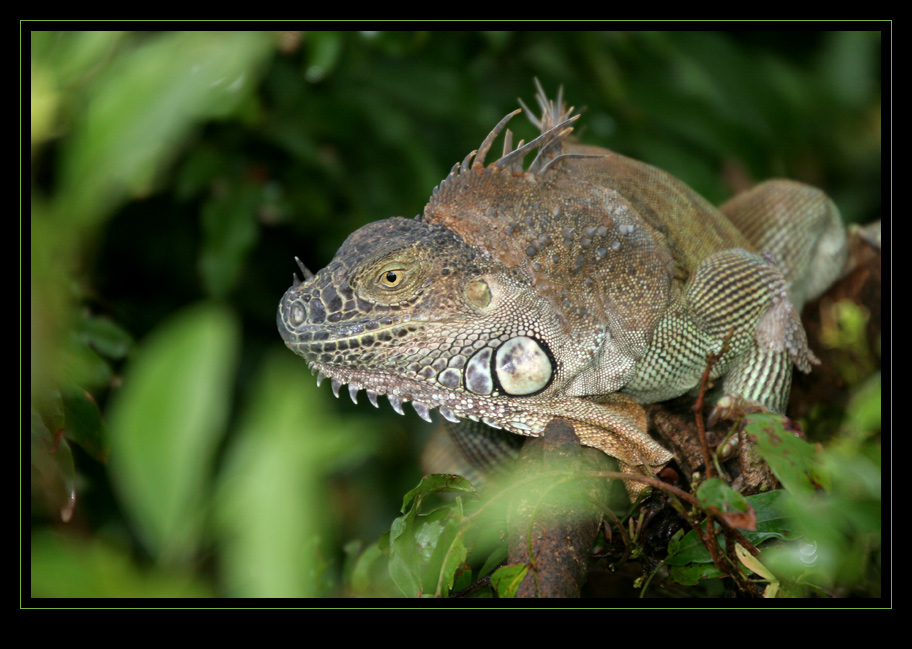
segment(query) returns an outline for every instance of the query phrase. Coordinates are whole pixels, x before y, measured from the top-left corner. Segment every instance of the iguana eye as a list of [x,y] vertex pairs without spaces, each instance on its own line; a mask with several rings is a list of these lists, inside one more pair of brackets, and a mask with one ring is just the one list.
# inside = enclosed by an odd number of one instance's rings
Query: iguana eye
[[393,288],[400,285],[405,276],[405,269],[389,269],[381,273],[378,281],[380,285],[389,288]]

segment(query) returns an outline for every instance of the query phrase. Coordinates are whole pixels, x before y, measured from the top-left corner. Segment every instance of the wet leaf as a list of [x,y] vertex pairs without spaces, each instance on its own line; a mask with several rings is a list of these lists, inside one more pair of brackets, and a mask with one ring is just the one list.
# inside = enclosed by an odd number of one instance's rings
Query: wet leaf
[[474,496],[475,492],[470,483],[460,476],[445,474],[433,474],[424,477],[417,487],[408,492],[403,499],[402,515],[393,522],[389,535],[390,558],[389,568],[392,579],[405,595],[411,597],[427,594],[446,597],[452,587],[456,572],[464,562],[468,553],[463,537],[465,530],[463,523],[465,519],[461,498],[457,498],[453,504],[440,507],[426,513],[421,511],[422,502],[430,496],[440,493],[458,493]]

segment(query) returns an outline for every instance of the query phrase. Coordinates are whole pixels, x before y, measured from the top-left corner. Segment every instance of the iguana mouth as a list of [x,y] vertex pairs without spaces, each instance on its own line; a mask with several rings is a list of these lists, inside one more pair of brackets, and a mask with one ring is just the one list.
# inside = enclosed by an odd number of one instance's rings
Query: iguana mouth
[[437,409],[444,418],[458,424],[460,416],[480,420],[478,418],[465,413],[460,408],[453,409],[439,403],[437,399],[430,399],[424,396],[424,401],[416,399],[414,393],[426,387],[415,382],[413,391],[406,388],[385,388],[384,384],[395,380],[402,384],[402,380],[394,376],[381,373],[364,377],[359,380],[354,377],[343,377],[347,372],[339,368],[331,367],[314,362],[309,363],[312,373],[317,373],[317,382],[318,388],[326,378],[330,378],[333,395],[338,398],[342,387],[346,385],[352,402],[357,403],[357,394],[364,389],[369,401],[375,408],[379,408],[378,396],[386,396],[395,412],[405,415],[402,404],[410,402],[418,415],[426,421],[431,422],[430,410]]
[[329,377],[333,395],[337,398],[345,386],[352,400],[356,405],[358,393],[364,390],[372,406],[379,408],[378,396],[385,396],[395,412],[404,416],[403,403],[410,403],[418,415],[427,422],[433,423],[430,412],[435,409],[448,421],[458,423],[463,418],[482,423],[496,429],[505,429],[519,435],[536,435],[544,428],[533,421],[523,421],[521,412],[510,406],[507,400],[483,401],[468,392],[456,392],[413,380],[405,380],[393,373],[375,372],[361,372],[322,364],[317,361],[308,361],[312,374],[316,374],[318,387]]
[[[371,404],[378,408],[378,396],[386,396],[396,413],[404,414],[402,404],[409,401],[419,416],[431,422],[430,411],[436,408],[446,420],[456,423],[463,417],[518,434],[537,434],[542,427],[522,414],[525,410],[510,402],[515,399],[540,393],[552,383],[556,368],[554,357],[544,342],[525,332],[519,335],[507,334],[464,341],[451,340],[448,344],[439,343],[435,333],[423,330],[430,322],[447,329],[446,318],[404,314],[385,314],[376,318],[350,316],[333,323],[319,297],[314,297],[306,288],[312,283],[296,283],[281,300],[277,315],[278,328],[287,347],[306,360],[319,385],[328,377],[336,398],[346,384],[350,396],[356,404],[358,392],[364,389]],[[413,347],[399,344],[398,339],[423,334],[427,343]]]

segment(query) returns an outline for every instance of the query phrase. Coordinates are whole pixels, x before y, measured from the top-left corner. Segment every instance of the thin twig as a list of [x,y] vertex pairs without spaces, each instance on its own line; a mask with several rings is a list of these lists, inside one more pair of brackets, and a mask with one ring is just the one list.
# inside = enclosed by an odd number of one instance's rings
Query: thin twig
[[[682,513],[710,554],[716,567],[724,574],[732,577],[742,590],[754,592],[738,572],[736,563],[729,563],[724,559],[715,540],[714,523],[719,524],[731,548],[733,543],[738,543],[754,556],[760,556],[760,551],[726,520],[722,512],[712,506],[704,508],[700,506],[695,496],[679,488],[652,477],[636,474],[611,471],[588,471],[571,473],[557,471],[526,478],[513,483],[499,494],[491,498],[472,514],[468,515],[467,520],[480,516],[494,501],[512,491],[533,482],[537,482],[548,475],[562,478],[555,486],[562,483],[592,477],[638,482],[666,492],[678,500],[678,511]],[[700,522],[687,513],[683,503],[705,512],[707,516],[705,534],[700,528]]]
[[482,589],[490,587],[491,574],[488,574],[478,579],[465,588],[455,593],[450,593],[449,598],[458,598],[467,597]]
[[[707,514],[706,529],[701,533],[698,527],[694,527],[698,536],[709,552],[715,566],[721,572],[733,578],[740,589],[755,595],[756,591],[740,572],[734,553],[734,542],[739,543],[753,555],[758,556],[760,551],[747,541],[739,531],[728,524],[721,512],[715,507],[707,507],[705,510]],[[734,331],[733,327],[726,335],[719,352],[708,354],[704,371],[701,378],[699,394],[693,407],[703,460],[706,480],[715,475],[715,465],[710,450],[703,417],[704,400],[709,384],[712,368],[727,351]],[[714,529],[714,521],[719,523],[727,542],[726,547],[727,551],[723,558]]]
[[754,556],[759,556],[760,551],[741,534],[739,530],[726,521],[723,513],[714,507],[703,509],[693,495],[674,486],[657,479],[637,474],[607,471],[585,472],[585,476],[594,476],[627,481],[630,480],[639,482],[667,492],[695,507],[704,511],[726,531],[730,531],[736,542],[740,544]]
[[731,328],[727,334],[718,353],[710,352],[706,359],[706,366],[701,378],[699,394],[693,407],[704,463],[706,479],[713,477],[714,465],[712,461],[703,418],[704,398],[707,391],[710,379],[711,370],[718,361],[728,350],[729,344],[735,329]]

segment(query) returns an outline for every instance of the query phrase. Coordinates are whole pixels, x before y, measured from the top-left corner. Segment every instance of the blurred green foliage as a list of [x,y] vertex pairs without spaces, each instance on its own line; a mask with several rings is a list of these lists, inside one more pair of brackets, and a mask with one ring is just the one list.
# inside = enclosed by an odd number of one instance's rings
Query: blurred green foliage
[[[348,234],[370,220],[419,213],[432,189],[521,97],[530,103],[536,77],[550,93],[563,84],[566,98],[585,114],[576,133],[587,143],[602,145],[663,167],[717,203],[769,176],[785,176],[816,184],[832,195],[849,223],[881,217],[881,41],[879,32],[403,32],[32,32],[30,37],[30,314],[31,596],[327,596],[342,593],[342,564],[354,538],[372,544],[397,515],[401,496],[420,479],[414,451],[429,429],[418,419],[333,401],[315,388],[302,363],[283,348],[274,326],[277,303],[289,283],[295,254],[316,270],[326,264]],[[852,418],[854,452],[871,453],[871,417]],[[370,584],[364,557],[346,564],[350,584]],[[517,139],[535,131],[516,120]]]

